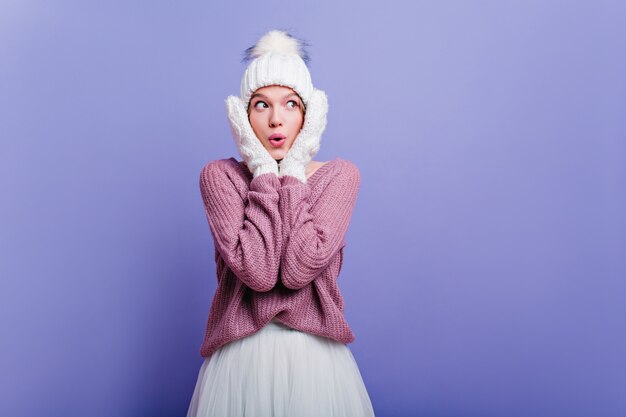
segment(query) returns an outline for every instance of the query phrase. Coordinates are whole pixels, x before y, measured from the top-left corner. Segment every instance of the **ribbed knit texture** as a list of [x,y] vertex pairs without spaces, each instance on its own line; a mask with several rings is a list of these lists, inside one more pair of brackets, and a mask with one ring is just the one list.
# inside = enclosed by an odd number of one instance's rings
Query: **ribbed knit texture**
[[360,172],[354,163],[338,157],[319,167],[304,183],[292,176],[279,177],[273,173],[267,173],[254,177],[245,165],[232,157],[208,162],[201,171],[200,186],[207,219],[215,242],[215,257],[218,285],[213,298],[200,351],[201,356],[207,357],[224,344],[257,332],[274,317],[290,327],[345,343],[353,342],[355,337],[344,317],[344,303],[337,282],[342,265],[345,236],[360,187]]

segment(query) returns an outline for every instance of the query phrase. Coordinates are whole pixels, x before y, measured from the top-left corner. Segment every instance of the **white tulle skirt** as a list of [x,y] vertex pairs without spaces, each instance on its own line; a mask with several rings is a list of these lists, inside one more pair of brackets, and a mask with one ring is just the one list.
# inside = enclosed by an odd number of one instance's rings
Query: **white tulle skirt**
[[201,367],[186,417],[309,417],[357,417],[374,416],[373,407],[356,362],[350,350],[345,344],[323,337],[295,330],[273,319],[257,333],[225,344],[204,361]]

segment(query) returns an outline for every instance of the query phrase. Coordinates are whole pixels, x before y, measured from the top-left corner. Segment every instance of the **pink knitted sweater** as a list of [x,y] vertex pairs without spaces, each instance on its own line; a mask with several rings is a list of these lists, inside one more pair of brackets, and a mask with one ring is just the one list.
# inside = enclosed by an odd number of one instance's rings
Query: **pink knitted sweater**
[[201,356],[208,357],[224,344],[257,332],[273,318],[294,329],[333,339],[343,343],[351,343],[355,337],[344,317],[344,305],[337,281],[342,266],[345,237],[360,186],[360,172],[355,164],[338,157],[322,165],[307,180],[306,184],[291,176],[280,177],[273,173],[265,173],[254,178],[245,164],[232,158],[210,161],[201,170],[200,187],[208,221],[214,241],[218,285],[213,298],[200,351]]

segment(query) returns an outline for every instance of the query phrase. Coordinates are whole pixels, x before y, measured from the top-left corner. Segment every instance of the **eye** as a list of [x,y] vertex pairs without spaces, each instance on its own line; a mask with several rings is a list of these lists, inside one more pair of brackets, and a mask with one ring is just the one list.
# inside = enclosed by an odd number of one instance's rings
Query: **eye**
[[264,101],[260,100],[258,101],[254,104],[255,109],[256,108],[261,108],[257,106],[259,105],[257,104],[261,103],[265,105],[264,109],[265,108],[267,108],[267,104]]
[[[299,107],[299,103],[295,100],[291,100],[287,102],[288,106],[289,107],[294,108]],[[289,106],[289,103],[293,103],[294,104],[293,106]]]

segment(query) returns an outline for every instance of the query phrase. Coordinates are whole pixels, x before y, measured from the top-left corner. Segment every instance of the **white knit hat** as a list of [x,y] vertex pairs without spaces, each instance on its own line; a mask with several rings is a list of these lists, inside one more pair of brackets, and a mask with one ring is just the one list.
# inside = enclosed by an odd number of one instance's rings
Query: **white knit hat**
[[313,86],[310,74],[305,61],[309,59],[307,54],[304,50],[305,42],[296,38],[285,31],[277,30],[271,30],[259,39],[257,43],[246,50],[244,60],[252,60],[241,79],[240,96],[247,108],[252,94],[259,88],[270,85],[280,85],[289,87],[298,93],[306,108],[313,91]]

